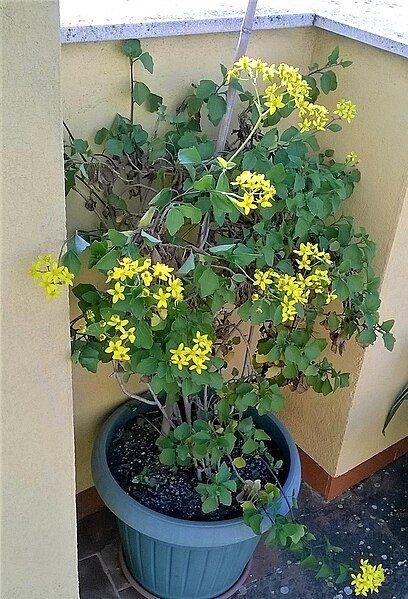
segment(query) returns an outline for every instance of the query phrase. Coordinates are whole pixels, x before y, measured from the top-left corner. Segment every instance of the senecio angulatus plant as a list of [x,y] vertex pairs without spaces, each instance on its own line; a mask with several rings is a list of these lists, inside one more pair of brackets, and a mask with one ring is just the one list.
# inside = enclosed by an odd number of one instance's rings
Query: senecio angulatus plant
[[[83,261],[103,276],[98,286],[82,282],[73,287],[80,314],[71,322],[73,360],[95,373],[100,362],[109,363],[124,394],[158,409],[164,417],[157,444],[162,464],[175,468],[194,467],[204,513],[235,502],[241,503],[244,521],[259,535],[266,508],[284,500],[290,503],[290,515],[270,517],[266,543],[291,549],[304,567],[315,570],[318,577],[341,583],[350,575],[352,567],[338,560],[340,549],[327,542],[321,544],[293,514],[292,498],[284,497],[276,474],[281,464],[274,462],[268,451],[269,435],[255,426],[250,410],[263,415],[283,408],[282,387],[302,393],[309,388],[325,396],[349,384],[349,374],[337,370],[329,359],[330,350],[341,355],[352,338],[365,348],[381,336],[387,349],[393,349],[392,320],[379,322],[378,280],[371,266],[376,247],[367,232],[342,211],[360,177],[357,155],[352,151],[337,163],[333,150],[319,148],[319,132],[338,132],[357,115],[355,104],[340,98],[333,113],[316,100],[337,88],[336,72],[350,65],[335,47],[324,66],[312,65],[304,77],[293,66],[272,64],[242,56],[229,71],[222,65],[222,81],[200,80],[173,113],[161,98],[134,77],[138,64],[153,73],[153,60],[136,39],[123,44],[131,70],[131,118],[116,115],[111,126],[97,132],[93,145],[72,136],[68,128],[65,149],[66,192],[78,194],[100,222],[97,230],[76,233],[63,248],[59,259],[42,255],[32,267],[32,275],[50,298],[60,295],[62,285],[72,285]],[[241,105],[236,130],[231,133],[225,151],[216,156],[212,132],[225,114],[228,85],[236,88]],[[383,567],[361,562],[360,572],[351,575],[356,595],[377,591],[384,579]],[[261,458],[270,472],[270,483],[244,479],[240,472],[252,455]],[[138,105],[157,115],[154,129],[149,134],[135,119]],[[150,394],[137,395],[128,390],[129,379],[142,378]],[[238,347],[242,347],[243,363],[241,369],[230,365]]]

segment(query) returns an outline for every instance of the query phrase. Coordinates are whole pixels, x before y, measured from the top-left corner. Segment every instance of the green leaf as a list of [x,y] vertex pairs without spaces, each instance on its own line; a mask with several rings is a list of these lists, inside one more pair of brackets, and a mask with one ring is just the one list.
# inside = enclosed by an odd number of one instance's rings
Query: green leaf
[[107,234],[108,237],[112,242],[114,246],[121,248],[128,242],[128,236],[114,229],[109,229],[108,233]]
[[342,130],[342,126],[336,123],[332,123],[328,125],[327,126],[326,128],[334,132],[338,132]]
[[224,462],[223,462],[215,476],[215,481],[218,483],[225,483],[231,477],[231,473],[226,463]]
[[359,335],[358,337],[358,341],[362,346],[366,346],[371,344],[375,342],[376,338],[376,335],[373,329],[363,329]]
[[156,112],[163,102],[163,98],[162,97],[158,95],[153,93],[149,93],[149,95],[146,101],[146,107],[149,112]]
[[198,282],[200,286],[200,294],[202,298],[208,297],[214,293],[220,286],[220,277],[210,268],[206,268],[202,274]]
[[202,511],[205,513],[209,513],[214,511],[217,510],[218,506],[218,501],[216,497],[214,496],[209,496],[202,504]]
[[142,51],[140,41],[136,39],[126,40],[122,45],[122,51],[130,58],[134,60],[135,59],[141,55]]
[[191,426],[184,422],[178,426],[174,429],[174,437],[179,441],[185,440],[186,439],[191,435],[192,431]]
[[218,125],[226,111],[226,102],[224,98],[219,95],[214,94],[209,97],[207,104],[208,115],[209,119],[214,125]]
[[[223,244],[211,247],[209,251],[214,254],[225,253],[230,251],[236,247],[236,243],[232,243],[230,244]],[[244,278],[241,280],[245,280],[245,276]],[[241,275],[236,275],[239,276]]]
[[392,333],[386,332],[383,335],[383,342],[385,347],[390,351],[392,351],[394,347],[395,341],[396,341],[394,336]]
[[119,196],[115,194],[111,194],[106,197],[106,200],[109,205],[122,210],[127,210],[127,205],[125,200]]
[[183,148],[178,151],[178,159],[181,164],[185,167],[193,178],[195,177],[194,168],[192,171],[191,167],[202,163],[201,155],[196,147],[189,148]]
[[177,232],[184,224],[184,217],[181,211],[176,207],[172,207],[169,211],[166,218],[166,227],[170,235],[174,236]]
[[133,93],[132,95],[135,102],[139,105],[140,105],[147,101],[151,93],[148,87],[145,83],[136,81],[134,85]]
[[119,251],[113,247],[112,249],[99,259],[97,263],[95,264],[95,268],[103,272],[105,272],[113,268],[117,263],[119,256]]
[[198,85],[195,93],[196,97],[202,100],[206,100],[217,91],[217,86],[215,82],[211,80],[201,80]]
[[136,338],[135,345],[142,348],[146,349],[150,349],[153,345],[153,337],[152,333],[151,328],[143,319],[138,324],[136,328]]
[[101,128],[103,129],[98,130],[96,134],[95,135],[94,140],[95,144],[100,145],[104,143],[109,133],[109,130],[105,128]]
[[114,138],[111,138],[107,140],[105,147],[107,154],[111,156],[122,156],[124,148],[124,145],[122,141]]
[[310,342],[305,346],[304,351],[305,356],[311,361],[315,360],[321,353],[325,348],[327,344],[326,340],[322,339],[317,339]]
[[329,65],[332,65],[336,63],[339,57],[339,46],[336,46],[333,50],[329,56],[327,61]]
[[75,276],[79,273],[81,266],[81,261],[77,253],[74,249],[70,249],[63,255],[61,259],[61,263],[68,268],[69,272],[71,272]]
[[185,261],[181,266],[177,272],[176,274],[179,275],[183,275],[187,274],[193,270],[194,270],[195,266],[195,257],[193,253],[192,251]]
[[176,454],[175,449],[169,448],[165,448],[160,452],[159,459],[160,461],[163,465],[172,466],[176,464]]
[[233,460],[233,465],[237,468],[239,469],[245,467],[247,463],[245,459],[241,456],[242,457],[238,457]]
[[77,153],[86,153],[86,152],[88,148],[88,144],[89,143],[84,140],[80,139],[74,139],[72,142],[72,146],[73,150]]
[[191,222],[192,224],[196,224],[200,222],[202,217],[202,211],[197,207],[190,204],[182,204],[184,205],[180,205],[178,209],[181,211],[185,218],[188,218]]
[[[158,363],[158,359],[153,357],[149,357],[143,359],[138,362],[136,368],[136,372],[143,375],[150,375],[155,373],[157,369]],[[132,363],[132,369],[133,367],[133,361]]]
[[86,346],[81,349],[78,359],[79,363],[86,369],[91,372],[96,373],[99,360],[99,353],[97,349],[91,346]]
[[252,438],[248,438],[245,442],[242,447],[242,450],[243,454],[251,454],[258,450],[258,443],[253,439]]
[[320,83],[322,91],[327,95],[330,91],[334,91],[337,87],[337,79],[335,73],[331,70],[324,72],[321,76]]
[[213,175],[209,174],[205,175],[200,179],[194,182],[193,188],[198,191],[207,191],[213,188],[214,184],[214,180]]
[[147,70],[151,73],[153,73],[154,65],[152,56],[147,52],[143,52],[138,58],[142,63],[146,70]]
[[382,323],[380,328],[384,331],[386,332],[390,332],[393,326],[394,326],[395,320],[391,319],[386,321],[385,321]]
[[172,195],[172,189],[168,188],[163,188],[149,201],[149,205],[151,206],[164,207],[168,205],[171,201]]

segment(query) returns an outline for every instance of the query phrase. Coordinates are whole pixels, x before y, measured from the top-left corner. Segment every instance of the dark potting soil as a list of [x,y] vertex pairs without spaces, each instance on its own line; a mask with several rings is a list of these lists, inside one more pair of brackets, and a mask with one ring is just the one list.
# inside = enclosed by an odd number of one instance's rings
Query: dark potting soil
[[[196,492],[197,480],[194,468],[174,468],[162,465],[159,460],[159,451],[155,443],[158,433],[150,422],[154,422],[160,428],[160,419],[155,419],[153,414],[149,414],[144,418],[138,417],[127,422],[125,426],[119,429],[113,438],[108,451],[108,463],[112,474],[117,482],[126,493],[143,505],[157,512],[185,520],[214,521],[236,518],[242,515],[242,511],[234,496],[231,506],[221,506],[215,511],[205,515],[201,510],[201,496]],[[260,479],[262,483],[274,482],[267,467],[258,457],[246,456],[246,466],[240,470],[241,478],[254,480]],[[283,459],[277,444],[271,441],[267,443],[269,453],[277,460]],[[278,480],[283,485],[287,475],[285,464],[278,474]],[[134,478],[142,473],[143,482],[133,482]],[[234,457],[241,454],[237,451]]]

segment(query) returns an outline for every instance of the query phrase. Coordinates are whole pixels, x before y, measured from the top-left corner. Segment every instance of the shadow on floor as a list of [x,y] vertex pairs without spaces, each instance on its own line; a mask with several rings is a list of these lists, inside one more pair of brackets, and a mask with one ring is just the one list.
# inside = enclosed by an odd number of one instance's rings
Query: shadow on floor
[[[299,501],[301,519],[317,535],[327,536],[333,544],[343,547],[345,558],[357,564],[362,555],[373,563],[382,563],[387,573],[387,581],[376,596],[380,599],[408,599],[408,454],[351,490],[330,502],[326,502],[306,485],[302,485]],[[141,595],[130,587],[119,566],[119,539],[114,518],[107,509],[82,519],[78,524],[78,538],[80,599],[141,599]],[[266,548],[261,541],[255,554],[251,573],[245,584],[233,598],[258,599],[270,598],[283,599],[345,599],[353,593],[348,585],[337,589],[332,584],[316,580],[313,574],[300,568],[293,560],[293,556]]]

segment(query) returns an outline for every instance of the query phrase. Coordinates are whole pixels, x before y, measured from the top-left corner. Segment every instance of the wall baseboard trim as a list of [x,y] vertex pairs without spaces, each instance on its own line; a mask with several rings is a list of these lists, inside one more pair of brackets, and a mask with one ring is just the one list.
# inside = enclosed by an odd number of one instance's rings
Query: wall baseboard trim
[[391,463],[408,452],[408,436],[343,474],[339,476],[334,477],[329,474],[316,462],[299,447],[302,466],[302,479],[316,491],[326,500],[331,500],[362,481]]
[[[302,465],[302,479],[316,491],[326,500],[331,500],[383,468],[408,452],[408,436],[347,472],[337,477],[333,477],[329,474],[316,462],[299,447],[299,451]],[[101,510],[104,505],[102,500],[97,492],[95,487],[91,487],[79,493],[76,495],[77,515],[78,520],[97,512]]]

